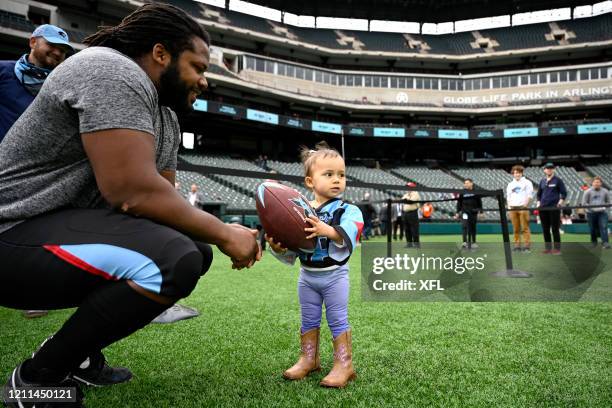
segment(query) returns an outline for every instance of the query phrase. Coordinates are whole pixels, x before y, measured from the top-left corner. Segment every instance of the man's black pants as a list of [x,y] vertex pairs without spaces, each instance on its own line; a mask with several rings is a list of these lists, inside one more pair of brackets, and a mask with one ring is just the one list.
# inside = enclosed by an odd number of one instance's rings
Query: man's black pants
[[188,296],[212,263],[212,250],[209,245],[197,242],[170,228],[148,220],[107,210],[69,209],[37,216],[19,224],[0,235],[0,306],[19,309],[47,309],[78,308],[62,327],[38,352],[32,362],[32,368],[46,370],[60,379],[77,366],[89,355],[127,336],[146,325],[170,305],[158,303],[137,292],[127,284],[128,280],[149,291],[174,300]]

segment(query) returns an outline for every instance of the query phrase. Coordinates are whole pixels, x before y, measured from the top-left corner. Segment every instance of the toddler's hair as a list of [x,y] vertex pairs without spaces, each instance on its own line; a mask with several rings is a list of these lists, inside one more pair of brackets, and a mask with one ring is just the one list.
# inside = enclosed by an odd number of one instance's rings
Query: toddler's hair
[[304,167],[304,172],[305,176],[310,176],[310,174],[312,167],[318,159],[330,157],[334,158],[337,157],[342,157],[339,152],[335,149],[329,146],[325,141],[321,141],[315,145],[315,150],[311,149],[305,146],[301,146],[300,151],[300,158],[302,163]]

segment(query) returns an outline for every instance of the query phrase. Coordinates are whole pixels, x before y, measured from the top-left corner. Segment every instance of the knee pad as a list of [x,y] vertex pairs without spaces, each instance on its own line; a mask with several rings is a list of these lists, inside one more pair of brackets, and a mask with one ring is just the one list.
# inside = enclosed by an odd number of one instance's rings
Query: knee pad
[[194,241],[194,243],[202,255],[202,265],[201,276],[203,276],[209,269],[212,263],[213,259],[213,254],[212,249],[210,245],[199,241]]
[[192,240],[184,236],[175,239],[165,247],[162,256],[165,260],[165,271],[162,272],[163,280],[161,294],[175,298],[183,298],[188,296],[195,288],[199,279],[202,274],[203,256]]
[[174,272],[173,282],[177,297],[183,298],[189,296],[196,286],[199,279],[202,274],[202,254],[198,251],[194,251],[186,254],[179,259],[175,265]]

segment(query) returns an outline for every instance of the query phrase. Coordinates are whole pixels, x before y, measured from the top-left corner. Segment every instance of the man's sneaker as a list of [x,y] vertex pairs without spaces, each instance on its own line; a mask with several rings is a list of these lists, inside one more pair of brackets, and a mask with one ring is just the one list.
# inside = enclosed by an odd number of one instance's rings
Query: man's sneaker
[[477,243],[473,242],[475,243],[471,243],[471,248],[473,249],[477,249],[479,247]]
[[514,246],[513,249],[514,252],[519,252],[523,249],[519,246]]
[[[57,383],[43,384],[27,382],[22,378],[22,369],[24,362],[15,368],[11,374],[2,392],[3,401],[6,407],[15,408],[74,408],[83,407],[83,394],[78,383],[68,377]],[[64,390],[57,390],[57,396],[64,397],[65,401],[49,402],[39,402],[40,399],[33,401],[25,398],[31,395],[36,396],[37,390],[40,398],[45,394],[49,395],[49,389],[56,389],[58,386]]]
[[468,248],[468,244],[467,242],[463,242],[461,246],[463,248]]
[[[124,367],[112,367],[108,365],[102,352],[98,351],[87,358],[74,372],[70,373],[69,377],[85,385],[99,387],[113,385],[129,381],[132,377],[131,371]],[[53,338],[51,336],[46,339],[32,355],[32,359],[46,342]]]
[[124,367],[112,367],[108,365],[104,356],[101,352],[98,352],[87,358],[79,367],[71,373],[71,378],[85,385],[99,387],[113,385],[126,382],[132,378],[132,374],[130,370]]
[[192,308],[178,304],[175,304],[163,312],[152,321],[152,323],[170,323],[199,316],[199,312]]
[[603,245],[602,243],[602,247],[605,249],[611,249],[611,247],[609,243],[604,243]]
[[531,251],[530,247],[525,247],[521,249],[523,250],[522,251],[525,253],[531,253]]
[[558,249],[553,249],[551,252],[552,255],[561,255],[561,251]]
[[551,254],[552,252],[552,250],[548,249],[546,249],[542,251],[542,254]]

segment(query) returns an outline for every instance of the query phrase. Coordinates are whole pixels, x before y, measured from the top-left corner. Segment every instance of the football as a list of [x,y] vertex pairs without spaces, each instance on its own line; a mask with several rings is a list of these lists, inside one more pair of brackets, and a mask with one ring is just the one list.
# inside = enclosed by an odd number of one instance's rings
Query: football
[[316,245],[316,238],[307,239],[307,234],[303,229],[311,225],[305,220],[311,215],[316,215],[315,211],[304,196],[292,188],[276,182],[266,181],[258,186],[256,194],[256,205],[261,224],[268,236],[273,238],[275,242],[279,242],[285,247],[294,251],[313,252]]

